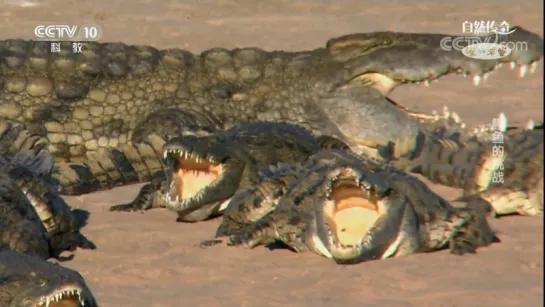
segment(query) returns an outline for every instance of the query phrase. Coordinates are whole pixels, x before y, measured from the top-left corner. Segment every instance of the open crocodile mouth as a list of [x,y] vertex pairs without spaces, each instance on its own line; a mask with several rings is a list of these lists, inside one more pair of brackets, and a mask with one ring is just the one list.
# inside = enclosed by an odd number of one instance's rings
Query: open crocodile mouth
[[327,198],[325,214],[328,221],[330,239],[343,246],[356,246],[366,235],[379,217],[376,195],[375,197],[366,186],[364,182],[359,183],[355,176],[345,176],[346,170],[338,177],[334,177],[330,182],[326,196]]
[[74,307],[85,306],[85,300],[81,298],[82,293],[82,289],[78,287],[67,286],[60,289],[55,290],[54,292],[40,298],[35,306],[38,307]]
[[166,196],[168,201],[177,203],[184,202],[198,201],[202,199],[207,189],[214,187],[222,178],[224,172],[224,168],[222,163],[216,161],[210,157],[204,157],[190,152],[173,149],[165,150],[165,158],[170,167],[172,174],[169,184],[169,190]]

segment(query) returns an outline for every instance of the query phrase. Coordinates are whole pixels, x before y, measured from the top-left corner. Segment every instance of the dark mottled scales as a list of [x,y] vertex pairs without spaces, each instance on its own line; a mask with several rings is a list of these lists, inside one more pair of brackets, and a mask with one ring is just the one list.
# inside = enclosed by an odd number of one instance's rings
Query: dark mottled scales
[[[322,48],[300,52],[266,51],[255,48],[227,49],[215,48],[196,54],[176,49],[159,50],[149,46],[133,46],[120,43],[83,42],[83,53],[73,53],[70,42],[61,42],[61,53],[51,53],[50,42],[6,40],[0,42],[0,118],[25,123],[33,132],[41,131],[49,141],[48,150],[60,161],[80,162],[86,160],[88,153],[125,146],[136,146],[152,133],[166,139],[187,128],[188,123],[177,119],[192,116],[214,118],[196,122],[199,130],[227,129],[234,125],[255,121],[279,121],[300,125],[317,135],[329,135],[338,138],[355,150],[379,157],[413,157],[420,144],[417,140],[428,133],[418,119],[426,119],[424,115],[406,110],[387,98],[388,93],[398,85],[435,79],[450,73],[484,74],[495,69],[497,64],[514,61],[520,65],[530,65],[542,57],[542,38],[520,27],[508,39],[528,42],[529,50],[513,52],[508,56],[497,60],[484,61],[467,58],[460,53],[441,50],[438,41],[445,35],[385,32],[362,33],[333,38]],[[153,119],[170,113],[165,123]]]
[[86,223],[89,215],[87,211],[71,208],[58,193],[58,187],[53,177],[54,171],[54,158],[44,150],[47,144],[44,139],[29,133],[24,126],[6,121],[0,121],[0,249],[8,249],[46,259],[50,258],[67,259],[60,255],[66,251],[73,251],[77,248],[90,249],[96,249],[95,245],[79,232]]
[[0,306],[46,306],[46,300],[50,306],[75,306],[74,303],[79,301],[79,306],[94,307],[98,306],[97,302],[82,275],[75,271],[55,263],[49,262],[35,256],[19,253],[8,249],[0,251],[0,281],[1,279],[0,302]]
[[[227,209],[226,216],[218,230],[218,236],[229,236],[229,245],[251,248],[279,241],[298,252],[312,251],[341,263],[349,263],[403,256],[420,252],[429,252],[448,247],[453,254],[474,253],[477,247],[484,246],[498,240],[488,224],[484,215],[471,209],[454,207],[432,191],[420,180],[397,169],[385,167],[346,151],[319,151],[300,166],[290,169],[280,168],[265,178],[262,185],[289,176],[297,180],[290,180],[285,193],[274,197],[258,187],[250,191],[241,191],[244,199],[251,199],[252,195],[262,200],[276,198],[264,203],[270,210],[264,210],[254,202],[235,202]],[[352,194],[350,202],[355,206],[354,196],[361,200],[360,205],[368,206],[372,204],[378,215],[372,222],[364,219],[355,221],[357,226],[346,219],[337,219],[337,214],[351,207],[343,207],[342,199],[337,200],[335,193],[343,190]],[[368,222],[368,230],[360,231],[355,240],[343,235]],[[218,242],[213,240],[202,243],[206,246]],[[248,223],[243,221],[253,214]]]
[[[504,149],[503,162],[493,151],[494,143],[489,139],[474,139],[466,143],[464,148],[441,155],[428,155],[423,159],[418,160],[413,171],[420,173],[434,182],[457,188],[463,189],[464,195],[458,200],[468,202],[468,206],[476,206],[496,215],[520,214],[524,215],[539,216],[543,215],[543,127],[530,130],[518,128],[503,133],[503,144],[499,145]],[[504,176],[502,181],[494,181],[494,173],[500,173]]]

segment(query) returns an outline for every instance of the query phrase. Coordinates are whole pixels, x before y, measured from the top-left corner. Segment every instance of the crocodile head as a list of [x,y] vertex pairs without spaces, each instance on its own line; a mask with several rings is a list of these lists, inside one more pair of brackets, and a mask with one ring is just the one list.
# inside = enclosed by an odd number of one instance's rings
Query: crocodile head
[[185,208],[177,212],[180,219],[189,221],[193,218],[191,212],[197,210],[193,215],[206,215],[223,210],[231,197],[237,190],[244,171],[244,163],[231,156],[227,145],[215,136],[200,137],[192,136],[185,136],[169,140],[164,146],[164,159],[168,169],[167,173],[168,181],[166,195],[163,196],[169,208]]
[[81,306],[90,307],[94,307],[98,306],[94,297],[82,276],[77,272],[54,263],[48,262],[36,257],[5,250],[0,253],[0,282],[2,289],[0,293],[0,302],[2,306],[17,307],[77,307]]
[[454,73],[472,76],[476,86],[487,79],[490,73],[500,67],[504,63],[509,63],[513,67],[519,66],[521,78],[529,71],[535,71],[543,52],[543,41],[541,37],[522,28],[516,27],[511,29],[513,33],[508,36],[508,40],[514,42],[526,42],[525,50],[513,50],[509,55],[496,59],[484,60],[467,57],[459,51],[446,49],[441,42],[445,37],[458,38],[453,36],[442,34],[418,34],[387,32],[378,32],[347,35],[328,41],[323,62],[318,71],[311,72],[312,99],[320,116],[327,119],[320,122],[328,122],[333,126],[322,125],[321,130],[337,136],[347,143],[355,151],[372,151],[391,144],[396,146],[396,156],[405,154],[412,149],[412,145],[418,134],[420,126],[416,118],[429,118],[421,114],[412,113],[398,105],[387,97],[394,88],[403,84],[420,83],[427,85],[446,75]]
[[[367,166],[365,161],[357,160],[352,156],[344,152],[333,151],[316,154],[316,158],[325,160],[328,165],[315,175],[311,174],[300,180],[309,184],[314,187],[303,202],[313,202],[314,212],[312,222],[307,221],[308,233],[306,241],[310,248],[316,252],[339,262],[347,262],[357,259],[361,260],[361,250],[360,246],[366,239],[375,236],[377,231],[383,224],[393,222],[386,219],[389,207],[393,205],[403,208],[403,203],[398,203],[398,199],[390,197],[390,188],[383,174],[377,173],[372,169],[377,166],[370,162]],[[381,249],[375,257],[387,257],[392,253]]]

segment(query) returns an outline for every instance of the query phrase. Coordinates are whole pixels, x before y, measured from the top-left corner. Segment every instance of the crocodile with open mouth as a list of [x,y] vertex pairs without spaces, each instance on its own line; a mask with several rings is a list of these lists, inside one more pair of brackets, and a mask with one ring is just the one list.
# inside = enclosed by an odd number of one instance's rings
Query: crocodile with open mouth
[[112,206],[111,211],[121,211],[144,210],[156,207],[165,207],[177,213],[179,221],[191,222],[200,221],[221,213],[237,190],[253,186],[259,182],[259,169],[280,163],[292,163],[303,162],[311,155],[324,148],[341,148],[346,145],[332,137],[316,138],[303,128],[292,124],[273,122],[255,122],[238,125],[230,129],[203,136],[188,135],[173,138],[166,142],[163,148],[168,180],[153,181],[142,188],[136,199],[128,204]]
[[[48,41],[0,40],[0,118],[26,123],[32,133],[48,138],[48,149],[57,159],[78,162],[89,160],[88,156],[104,149],[143,142],[148,135],[155,134],[163,138],[176,133],[176,119],[196,113],[215,117],[223,130],[238,124],[262,120],[284,122],[301,125],[316,135],[331,135],[348,144],[353,151],[376,155],[383,146],[391,147],[394,157],[413,155],[423,131],[418,121],[426,117],[397,105],[386,96],[398,85],[421,82],[427,83],[450,73],[469,74],[477,85],[504,62],[520,66],[521,77],[536,68],[536,62],[542,58],[542,37],[516,26],[507,39],[528,42],[527,50],[514,50],[508,55],[499,59],[485,61],[466,57],[460,52],[442,50],[440,41],[447,35],[387,32],[360,33],[330,39],[324,47],[302,52],[266,51],[255,48],[246,48],[229,50],[218,48],[207,50],[197,55],[180,49],[158,50],[149,46],[130,46],[120,43],[84,42],[82,53],[74,53],[61,42],[61,53],[51,53]],[[119,175],[117,181],[106,186],[95,184],[84,192],[150,179],[149,176],[127,178]]]
[[0,123],[0,207],[0,246],[24,253],[47,259],[51,257],[61,260],[70,259],[74,256],[60,256],[64,251],[73,251],[77,248],[90,249],[96,249],[95,245],[79,232],[86,223],[89,215],[85,210],[73,209],[59,195],[56,184],[52,177],[54,170],[54,158],[42,149],[46,146],[35,138],[29,138],[23,126],[4,121]]
[[91,291],[87,285],[83,277],[77,272],[54,263],[46,261],[38,257],[20,253],[7,249],[0,251],[0,306],[11,307],[98,307],[98,305]]
[[261,244],[270,244],[276,241],[281,241],[296,252],[311,251],[332,259],[339,263],[355,263],[370,260],[402,256],[422,252],[428,252],[448,247],[453,254],[474,253],[477,247],[488,245],[498,240],[488,223],[485,215],[467,208],[454,208],[449,203],[433,192],[420,180],[397,169],[388,167],[360,157],[347,150],[324,150],[312,156],[296,170],[300,173],[278,200],[266,203],[273,206],[273,210],[259,212],[264,216],[234,232],[223,234],[230,236],[228,245],[252,248]]
[[516,214],[534,216],[543,216],[543,124],[537,126],[530,120],[526,127],[508,127],[506,116],[499,114],[497,127],[467,141],[463,148],[457,150],[445,152],[436,151],[437,155],[427,154],[412,163],[416,163],[411,171],[421,174],[436,183],[463,189],[463,196],[456,200],[467,202],[468,206],[480,208],[495,216]]

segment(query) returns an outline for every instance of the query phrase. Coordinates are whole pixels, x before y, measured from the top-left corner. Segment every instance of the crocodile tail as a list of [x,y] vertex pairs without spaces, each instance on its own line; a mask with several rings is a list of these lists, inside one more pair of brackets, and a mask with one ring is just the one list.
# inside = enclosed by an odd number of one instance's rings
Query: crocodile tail
[[84,163],[59,163],[55,176],[60,186],[61,193],[65,195],[78,195],[113,188],[117,186],[131,184],[146,182],[165,176],[165,168],[162,162],[162,150],[165,140],[155,134],[150,134],[141,142],[134,144],[127,144],[121,145],[115,148],[109,148],[101,152],[88,152]]
[[6,120],[2,120],[0,123],[0,156],[9,157],[13,157],[20,152],[27,152],[36,156],[45,151],[48,145],[48,141],[45,137],[33,133],[26,129],[26,126],[22,124]]
[[[417,159],[413,161],[411,167],[408,171],[420,174],[435,183],[451,187],[464,189],[466,191],[478,191],[480,186],[487,186],[492,178],[487,178],[493,174],[494,160],[491,156],[491,152],[487,146],[483,146],[480,142],[474,141],[463,143],[458,143],[458,148],[448,145],[443,144],[443,140],[440,139],[427,144]],[[490,173],[485,171],[490,169]]]

